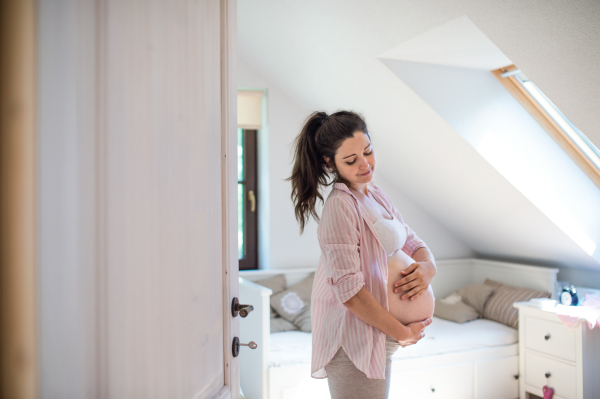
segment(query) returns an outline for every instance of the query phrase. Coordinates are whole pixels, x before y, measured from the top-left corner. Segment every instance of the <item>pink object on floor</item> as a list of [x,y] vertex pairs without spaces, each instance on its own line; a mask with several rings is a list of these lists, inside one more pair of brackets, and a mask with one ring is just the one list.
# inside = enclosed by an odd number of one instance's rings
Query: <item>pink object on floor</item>
[[600,328],[600,295],[591,295],[587,293],[584,301],[581,306],[568,306],[558,305],[555,311],[560,320],[570,329],[574,328],[583,320],[587,321],[589,329],[592,329],[597,326]]
[[543,389],[543,399],[551,399],[553,398],[554,390],[553,388],[550,388],[546,386],[544,386]]

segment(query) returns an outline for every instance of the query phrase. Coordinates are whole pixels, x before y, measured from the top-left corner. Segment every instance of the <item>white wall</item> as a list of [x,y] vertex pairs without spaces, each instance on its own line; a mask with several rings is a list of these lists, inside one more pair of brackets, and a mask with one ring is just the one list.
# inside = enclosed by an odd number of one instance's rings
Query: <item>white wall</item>
[[462,241],[451,231],[412,201],[405,195],[393,184],[379,173],[375,179],[376,184],[393,200],[395,206],[401,213],[406,224],[410,226],[415,232],[427,245],[436,259],[448,259],[476,257],[476,253]]
[[[592,270],[586,270],[571,268],[559,267],[559,273],[557,277],[557,281],[567,281],[575,286],[593,288],[600,289],[600,272]],[[580,300],[585,298],[580,296]]]
[[[264,141],[258,144],[261,150],[268,155],[268,169],[259,171],[259,179],[268,179],[268,187],[267,198],[269,215],[265,215],[264,208],[259,207],[259,218],[269,217],[269,227],[268,238],[263,230],[258,242],[263,241],[259,250],[259,258],[260,268],[279,268],[315,266],[318,262],[320,251],[316,235],[317,224],[312,219],[307,225],[303,234],[299,235],[299,226],[295,219],[293,205],[290,197],[291,191],[291,183],[283,180],[291,175],[292,161],[292,142],[300,130],[306,117],[313,111],[301,107],[250,66],[242,59],[238,57],[238,86],[245,88],[267,89],[267,138],[263,131],[259,132],[259,140],[267,139],[267,146],[263,146]],[[437,259],[445,259],[474,256],[473,251],[437,221],[412,202],[399,190],[384,177],[378,175],[376,182],[392,199],[409,225],[430,247]],[[265,193],[260,191],[259,195],[264,199]]]

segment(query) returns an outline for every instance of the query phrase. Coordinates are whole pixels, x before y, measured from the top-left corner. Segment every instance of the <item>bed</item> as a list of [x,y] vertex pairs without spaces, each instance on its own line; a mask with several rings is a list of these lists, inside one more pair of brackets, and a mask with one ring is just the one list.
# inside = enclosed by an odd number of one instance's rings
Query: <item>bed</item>
[[[506,399],[518,397],[519,360],[518,355],[518,330],[488,319],[478,319],[462,324],[434,317],[434,322],[426,329],[426,336],[418,344],[399,349],[392,357],[392,376],[389,398],[467,398]],[[259,347],[254,350],[244,349],[240,354],[240,374],[241,386],[245,396],[251,399],[329,398],[327,380],[310,378],[311,334],[299,331],[270,333],[270,290],[252,282],[284,273],[289,287],[314,272],[314,268],[300,269],[277,269],[240,272],[240,301],[254,305],[254,310],[247,318],[240,320],[240,338],[242,342],[255,341]],[[441,298],[470,283],[481,283],[488,278],[510,285],[550,292],[553,296],[558,269],[470,258],[437,262],[438,272],[432,283],[436,298]]]

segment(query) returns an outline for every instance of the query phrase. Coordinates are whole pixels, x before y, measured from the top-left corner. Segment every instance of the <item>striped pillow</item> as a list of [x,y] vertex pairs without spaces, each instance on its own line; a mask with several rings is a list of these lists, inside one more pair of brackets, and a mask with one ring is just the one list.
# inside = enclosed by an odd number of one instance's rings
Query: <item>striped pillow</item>
[[539,291],[527,288],[516,287],[503,284],[494,280],[486,279],[485,284],[496,288],[494,292],[489,298],[485,305],[483,316],[485,318],[499,322],[514,328],[518,328],[518,309],[513,307],[513,302],[527,301],[533,298],[550,298],[551,293]]

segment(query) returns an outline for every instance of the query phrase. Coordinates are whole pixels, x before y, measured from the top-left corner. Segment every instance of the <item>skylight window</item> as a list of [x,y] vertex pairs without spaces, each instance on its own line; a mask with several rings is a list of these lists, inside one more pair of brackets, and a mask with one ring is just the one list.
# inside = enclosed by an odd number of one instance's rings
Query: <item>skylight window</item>
[[578,165],[600,189],[600,151],[543,93],[525,74],[513,65],[493,71],[500,81],[546,130],[563,149]]
[[[517,109],[500,108],[505,102],[493,103],[492,109],[502,109],[503,120],[496,120],[476,145],[478,152],[517,188],[566,234],[589,255],[600,262],[600,231],[598,227],[600,216],[600,152],[519,69],[512,65],[492,72],[508,91],[539,124],[537,128],[520,116]],[[593,184],[585,178],[586,174]]]
[[544,110],[573,142],[587,157],[596,167],[600,171],[600,152],[578,128],[572,124],[554,104],[540,91],[538,87],[525,76],[519,69],[500,74],[500,77],[513,76],[522,86]]

